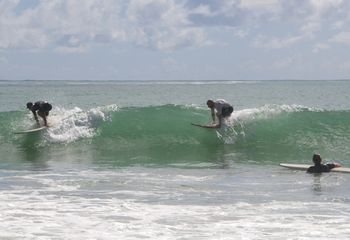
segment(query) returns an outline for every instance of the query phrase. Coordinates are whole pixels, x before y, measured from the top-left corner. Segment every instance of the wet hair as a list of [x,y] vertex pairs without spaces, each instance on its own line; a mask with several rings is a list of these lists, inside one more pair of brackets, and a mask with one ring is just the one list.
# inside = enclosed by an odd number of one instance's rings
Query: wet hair
[[26,105],[27,108],[30,109],[32,109],[30,108],[34,105],[33,104],[32,102],[28,102]]
[[318,154],[314,154],[312,159],[315,164],[320,164],[322,160],[320,155]]
[[214,105],[214,101],[209,99],[207,102],[207,106],[209,107]]

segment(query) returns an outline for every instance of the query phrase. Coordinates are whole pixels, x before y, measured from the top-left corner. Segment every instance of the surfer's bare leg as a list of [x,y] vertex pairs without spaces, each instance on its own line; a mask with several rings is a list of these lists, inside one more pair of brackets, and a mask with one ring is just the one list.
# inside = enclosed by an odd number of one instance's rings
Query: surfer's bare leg
[[38,117],[35,111],[33,111],[34,118],[36,122],[38,125],[39,127],[40,125],[38,118]]
[[49,115],[44,112],[38,112],[38,115],[43,118],[44,122],[44,126],[48,126],[47,124],[47,120],[46,116]]

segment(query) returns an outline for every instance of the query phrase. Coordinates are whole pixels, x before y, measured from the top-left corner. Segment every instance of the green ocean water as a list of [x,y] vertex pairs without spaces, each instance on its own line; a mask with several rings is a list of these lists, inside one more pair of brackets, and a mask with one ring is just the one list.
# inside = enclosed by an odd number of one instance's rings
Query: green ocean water
[[31,127],[30,123],[32,116],[20,111],[8,112],[1,112],[0,117],[2,138],[1,151],[4,155],[1,163],[15,166],[19,162],[23,162],[34,159],[39,161],[50,160],[62,161],[54,156],[65,156],[69,152],[68,158],[81,160],[86,159],[101,164],[112,166],[145,165],[163,166],[170,165],[192,166],[197,165],[220,167],[229,161],[242,163],[247,162],[253,162],[257,164],[277,164],[282,161],[303,163],[308,159],[313,152],[319,152],[331,159],[348,163],[348,158],[350,142],[350,112],[346,110],[325,110],[313,109],[297,106],[266,106],[255,109],[237,110],[232,117],[232,123],[227,124],[227,129],[216,131],[198,128],[189,124],[193,122],[208,123],[208,110],[200,107],[167,105],[162,106],[132,107],[83,111],[82,109],[69,110],[69,114],[61,112],[66,117],[58,119],[53,112],[52,118],[57,119],[55,125],[46,131],[32,134],[18,135],[12,133],[17,129],[25,129]]
[[[153,165],[177,165],[190,166],[199,164],[219,166],[227,161],[240,162],[254,162],[258,164],[277,164],[282,161],[303,162],[309,159],[313,152],[319,152],[327,158],[348,163],[349,155],[350,112],[346,100],[350,91],[349,83],[345,81],[307,81],[229,82],[225,81],[217,82],[108,82],[26,81],[19,82],[5,81],[1,84],[2,109],[0,113],[1,153],[7,153],[2,162],[10,165],[32,159],[49,160],[70,150],[69,159],[85,159],[113,166],[138,164]],[[217,132],[190,126],[192,122],[205,124],[211,121],[205,103],[208,98],[224,98],[233,103],[235,110],[227,129]],[[24,108],[25,102],[43,99],[52,102],[54,108],[50,116],[54,126],[46,132],[28,135],[12,135],[15,131],[32,128],[33,118]]]
[[[327,239],[331,236],[326,232],[309,231],[315,221],[324,229],[331,223],[335,230],[337,239],[346,239],[349,234],[350,196],[348,175],[332,173],[316,176],[300,171],[291,171],[277,166],[282,162],[311,164],[312,153],[320,153],[325,162],[337,162],[350,167],[350,81],[150,81],[146,82],[82,81],[0,81],[0,215],[4,222],[0,226],[0,237],[12,239],[36,239],[78,239],[84,237],[95,239],[109,239],[115,237],[126,239],[150,238],[157,239],[231,239],[233,233],[239,239],[309,239],[314,238]],[[235,110],[222,129],[214,130],[195,127],[190,123],[210,123],[210,112],[204,103],[211,98],[223,98],[233,104]],[[50,129],[30,134],[14,134],[14,132],[35,127],[33,116],[24,108],[27,101],[47,100],[54,106],[49,116]]]

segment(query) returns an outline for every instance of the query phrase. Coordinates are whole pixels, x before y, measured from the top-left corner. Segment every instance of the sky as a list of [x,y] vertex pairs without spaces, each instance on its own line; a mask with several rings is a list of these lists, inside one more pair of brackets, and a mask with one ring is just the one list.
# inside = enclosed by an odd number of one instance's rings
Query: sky
[[161,80],[223,80],[330,79],[350,79],[350,0],[147,0],[0,0],[0,79],[5,80]]

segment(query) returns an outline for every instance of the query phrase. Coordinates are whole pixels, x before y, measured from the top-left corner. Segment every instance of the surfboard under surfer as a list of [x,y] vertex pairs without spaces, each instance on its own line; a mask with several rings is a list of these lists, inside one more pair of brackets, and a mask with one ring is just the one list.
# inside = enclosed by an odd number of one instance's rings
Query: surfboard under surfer
[[211,110],[211,114],[213,122],[211,122],[213,123],[208,125],[192,124],[193,125],[205,128],[220,128],[224,119],[232,115],[233,109],[232,105],[223,99],[219,99],[215,101],[214,101],[210,99],[207,101],[207,105]]
[[49,103],[45,101],[38,101],[33,104],[32,102],[28,102],[26,105],[28,109],[32,112],[36,121],[39,126],[40,124],[38,118],[38,114],[44,120],[44,124],[47,128],[47,116],[49,115],[49,111],[52,109],[52,105]]

